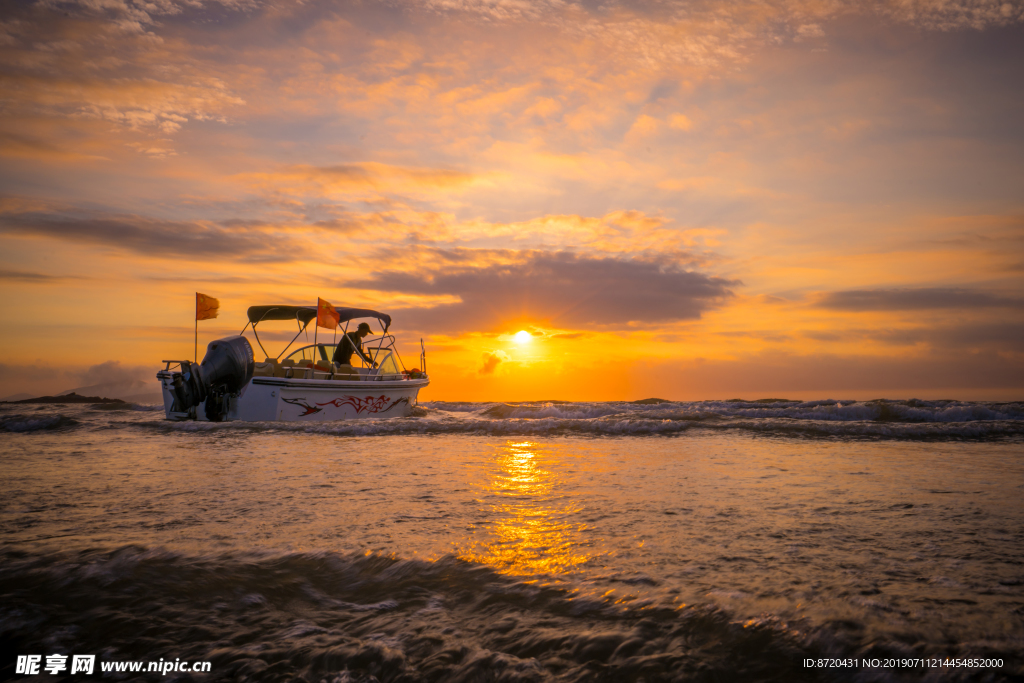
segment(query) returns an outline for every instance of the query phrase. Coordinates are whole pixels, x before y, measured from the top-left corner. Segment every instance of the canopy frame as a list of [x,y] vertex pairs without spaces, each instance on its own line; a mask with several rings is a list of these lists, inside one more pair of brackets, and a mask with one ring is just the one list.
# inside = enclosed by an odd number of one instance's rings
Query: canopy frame
[[[278,357],[283,357],[287,351],[308,326],[310,322],[315,320],[317,316],[317,306],[271,305],[250,306],[247,312],[248,322],[239,335],[243,334],[247,328],[251,327],[257,342],[266,357],[270,357],[258,336],[256,329],[257,325],[265,320],[296,320],[299,327],[297,334],[292,339]],[[390,315],[369,309],[353,308],[336,308],[340,323],[345,322],[344,329],[347,333],[347,322],[357,318],[375,318],[382,324],[385,336],[392,321]]]

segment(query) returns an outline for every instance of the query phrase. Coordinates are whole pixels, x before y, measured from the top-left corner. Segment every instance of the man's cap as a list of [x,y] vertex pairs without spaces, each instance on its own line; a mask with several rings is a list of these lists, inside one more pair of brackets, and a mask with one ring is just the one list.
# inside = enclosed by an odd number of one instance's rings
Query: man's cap
[[364,330],[369,333],[371,330],[370,325],[367,323],[363,322],[358,325],[357,331],[364,331]]

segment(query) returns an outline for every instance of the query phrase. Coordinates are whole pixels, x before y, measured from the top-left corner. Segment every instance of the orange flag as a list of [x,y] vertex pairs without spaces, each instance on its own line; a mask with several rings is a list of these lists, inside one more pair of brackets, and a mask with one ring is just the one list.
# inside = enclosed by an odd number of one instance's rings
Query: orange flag
[[197,292],[196,295],[196,320],[204,320],[218,317],[219,305],[219,300]]
[[337,329],[340,317],[335,308],[328,302],[318,297],[317,318],[317,326],[329,329]]

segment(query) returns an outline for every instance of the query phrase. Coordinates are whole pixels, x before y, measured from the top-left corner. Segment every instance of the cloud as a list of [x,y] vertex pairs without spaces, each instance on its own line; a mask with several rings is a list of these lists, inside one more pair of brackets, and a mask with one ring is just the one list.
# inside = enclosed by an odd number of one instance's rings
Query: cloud
[[977,28],[989,25],[1001,25],[1021,18],[1022,9],[1020,1],[994,0],[886,0],[870,4],[852,0],[810,3],[803,0],[776,0],[769,2],[732,2],[726,5],[712,0],[693,2],[629,3],[621,0],[604,3],[587,12],[587,4],[565,0],[542,0],[534,3],[521,0],[421,0],[407,4],[421,6],[438,12],[474,14],[491,21],[552,21],[569,13],[581,24],[600,13],[615,16],[630,15],[660,23],[706,20],[713,18],[731,26],[760,20],[766,23],[788,19],[795,22],[797,30],[817,36],[821,30],[816,24],[805,22],[810,18],[821,20],[846,14],[874,12],[895,19],[934,28],[966,27]]
[[1003,26],[1024,20],[1024,4],[1019,1],[995,0],[891,0],[879,4],[878,11],[883,15],[924,28],[945,31],[961,29],[971,29],[980,30],[992,26]]
[[773,351],[731,360],[696,359],[653,364],[644,372],[634,371],[634,376],[642,377],[640,390],[672,398],[683,392],[691,399],[779,396],[794,399],[830,398],[841,399],[857,395],[863,398],[900,398],[921,397],[966,398],[963,393],[989,400],[997,393],[1003,395],[1024,385],[1024,358],[1009,359],[990,353],[944,353],[918,354],[911,357],[824,354],[802,355]]
[[339,194],[380,195],[433,192],[457,189],[471,184],[475,179],[472,174],[448,169],[415,168],[370,162],[325,166],[295,165],[284,167],[276,171],[241,174],[239,178],[248,183],[275,192],[290,194],[309,194],[324,195]]
[[[50,200],[13,196],[0,199],[0,233],[30,239],[46,238],[132,252],[155,258],[182,257],[200,262],[221,259],[253,263],[288,263],[312,257],[321,265],[331,263],[369,270],[385,262],[397,269],[412,263],[412,271],[426,263],[466,266],[483,258],[502,263],[520,261],[525,251],[453,248],[454,244],[519,243],[525,247],[554,252],[570,246],[593,253],[629,254],[656,268],[672,267],[668,270],[701,267],[720,259],[711,251],[696,252],[687,247],[713,244],[715,231],[674,229],[666,219],[636,211],[616,211],[599,218],[565,215],[545,216],[512,223],[458,220],[450,214],[418,209],[396,202],[385,205],[382,210],[367,212],[350,211],[343,205],[326,201],[267,201],[256,204],[198,204],[190,209],[204,213],[246,210],[268,218],[222,218],[218,220],[165,220],[143,215],[100,212]],[[455,296],[443,295],[433,300],[452,300]]]
[[528,1],[520,0],[422,0],[422,6],[436,11],[447,13],[454,12],[478,14],[490,20],[504,21],[511,20],[538,20],[551,13],[563,10],[569,3],[564,0],[532,0]]
[[31,387],[41,386],[48,390],[55,392],[65,389],[68,382],[77,379],[77,373],[51,363],[43,363],[37,360],[36,363],[20,363],[14,364],[0,363],[0,394],[7,396],[16,392],[31,391]]
[[686,131],[690,131],[693,127],[693,123],[691,119],[685,115],[681,114],[673,114],[669,119],[669,124],[672,129]]
[[543,251],[434,250],[438,262],[434,266],[411,271],[384,270],[373,273],[370,279],[344,282],[346,287],[384,292],[458,296],[460,303],[420,310],[395,311],[408,321],[435,329],[487,329],[512,319],[547,323],[563,328],[622,326],[631,323],[664,322],[699,318],[703,312],[718,306],[734,295],[729,288],[741,283],[682,269],[670,263],[611,256],[605,257]]
[[647,62],[685,62],[701,65],[744,60],[750,48],[790,40],[797,42],[824,37],[823,23],[844,18],[870,16],[927,29],[944,31],[1004,26],[1024,21],[1024,4],[1019,0],[883,0],[867,3],[851,0],[808,2],[804,0],[742,0],[726,3],[710,0],[693,2],[635,3],[614,1],[592,6],[588,3],[554,0],[527,2],[520,0],[422,0],[417,4],[433,11],[477,16],[487,23],[526,23],[559,29],[577,39],[589,38],[620,59],[625,55]]
[[101,245],[134,252],[147,256],[182,256],[198,260],[215,260],[225,258],[259,257],[276,261],[289,261],[303,257],[303,251],[293,244],[284,252],[278,249],[278,241],[273,234],[257,230],[228,228],[211,222],[162,220],[133,215],[118,214],[108,215],[71,215],[53,212],[22,212],[0,213],[0,233],[34,237],[44,236],[64,241]]
[[803,331],[801,334],[805,337],[822,342],[838,342],[848,340],[850,336],[849,334],[843,334],[836,332],[825,332],[812,330],[810,331]]
[[80,373],[79,378],[83,385],[92,385],[110,383],[127,383],[150,380],[153,373],[152,367],[138,366],[123,366],[119,360],[109,360],[102,363],[96,364],[86,369]]
[[0,269],[0,281],[9,281],[33,284],[45,284],[62,282],[71,279],[83,279],[78,276],[60,275],[54,275],[27,271]]
[[985,321],[942,326],[868,332],[866,335],[887,343],[897,345],[906,345],[927,344],[933,348],[956,350],[968,349],[993,351],[999,353],[1024,353],[1024,322]]
[[796,40],[804,40],[824,37],[825,34],[822,28],[817,24],[802,24],[796,28]]
[[118,360],[110,360],[87,367],[63,365],[37,360],[33,363],[9,364],[0,363],[0,398],[16,394],[26,394],[30,396],[57,395],[74,389],[86,391],[85,395],[99,395],[111,398],[129,398],[143,396],[148,400],[159,400],[159,385],[154,378],[155,366],[138,366],[124,365]]
[[54,13],[69,13],[73,11],[76,15],[98,18],[110,23],[119,29],[131,33],[143,32],[158,22],[157,18],[178,15],[184,12],[200,10],[209,5],[213,5],[230,9],[253,9],[262,3],[255,0],[196,0],[40,0],[37,5]]
[[477,373],[483,375],[493,374],[500,363],[509,361],[509,357],[503,350],[496,350],[483,355],[483,362]]
[[735,330],[718,332],[716,334],[723,337],[752,339],[761,341],[778,342],[789,342],[793,338],[788,334],[778,331],[760,330]]
[[1018,308],[1024,307],[1024,300],[1004,297],[981,291],[958,288],[916,288],[914,289],[889,289],[853,290],[823,293],[816,301],[815,305],[824,308],[849,311],[908,311],[915,310],[1007,307]]
[[626,139],[636,143],[641,142],[648,137],[653,135],[657,132],[659,125],[658,120],[646,114],[640,114],[633,123],[626,135]]
[[681,229],[663,216],[651,215],[636,210],[624,211],[619,210],[597,217],[574,214],[554,214],[506,223],[498,222],[468,221],[447,226],[450,237],[468,241],[482,238],[545,249],[569,248],[618,253],[642,253],[659,254],[690,266],[705,265],[716,258],[711,252],[695,253],[689,248],[713,245],[715,230],[693,230]]
[[[91,149],[97,140],[108,141],[112,136],[152,158],[173,155],[169,138],[190,121],[227,121],[225,113],[246,103],[230,91],[222,69],[212,62],[195,59],[192,47],[175,38],[166,40],[152,31],[166,31],[152,15],[173,15],[185,8],[201,12],[202,3],[157,1],[141,3],[116,0],[100,0],[81,2],[41,2],[17,8],[4,26],[6,40],[0,40],[0,82],[5,92],[6,135],[1,150],[9,155],[42,157],[53,160],[91,157],[75,148]],[[26,133],[47,127],[48,140]],[[90,129],[88,123],[103,123]]]
[[34,159],[44,159],[54,161],[70,161],[94,159],[102,159],[102,157],[77,153],[56,146],[36,137],[6,133],[0,133],[0,156]]

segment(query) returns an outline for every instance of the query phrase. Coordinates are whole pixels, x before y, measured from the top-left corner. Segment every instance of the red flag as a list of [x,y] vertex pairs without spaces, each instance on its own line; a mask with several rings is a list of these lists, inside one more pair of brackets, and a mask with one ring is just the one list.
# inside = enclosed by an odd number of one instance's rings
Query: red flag
[[218,317],[219,305],[219,300],[197,292],[196,295],[196,320],[204,320]]
[[328,302],[318,297],[317,318],[317,326],[329,329],[337,329],[340,317],[335,308]]

